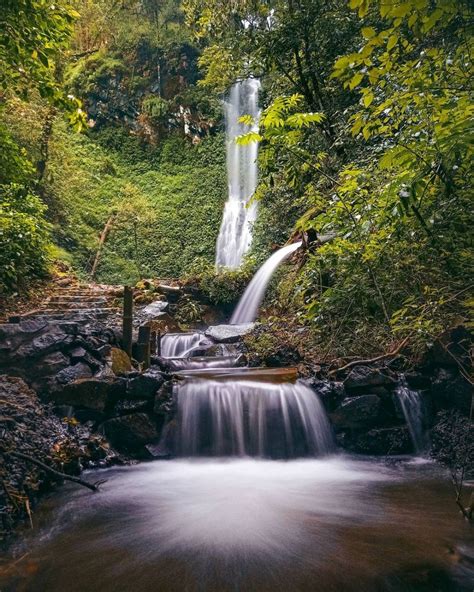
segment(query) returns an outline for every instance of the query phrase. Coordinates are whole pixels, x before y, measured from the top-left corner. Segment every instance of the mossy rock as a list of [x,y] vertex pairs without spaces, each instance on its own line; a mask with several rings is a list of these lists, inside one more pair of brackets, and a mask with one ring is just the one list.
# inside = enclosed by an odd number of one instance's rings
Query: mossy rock
[[117,375],[121,375],[126,373],[132,370],[131,360],[127,353],[123,350],[119,348],[113,347],[111,349],[111,353],[112,371]]

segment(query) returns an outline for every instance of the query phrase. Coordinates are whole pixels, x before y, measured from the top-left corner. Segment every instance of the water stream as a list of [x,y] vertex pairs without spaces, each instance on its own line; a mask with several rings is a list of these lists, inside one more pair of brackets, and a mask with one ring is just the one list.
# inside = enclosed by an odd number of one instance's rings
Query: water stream
[[239,325],[255,321],[260,306],[271,278],[277,268],[284,260],[301,247],[302,242],[298,242],[286,246],[280,249],[276,252],[262,265],[249,284],[238,304],[232,316],[230,323]]
[[412,440],[415,451],[420,454],[426,451],[429,443],[427,435],[424,428],[424,409],[422,396],[420,392],[409,388],[404,379],[402,377],[401,382],[396,391],[396,394],[400,403]]
[[255,202],[249,203],[255,191],[257,184],[257,159],[258,145],[255,141],[244,146],[236,143],[236,138],[249,130],[249,126],[240,122],[239,118],[244,115],[249,115],[253,118],[254,122],[250,128],[253,132],[258,130],[258,122],[259,112],[258,105],[259,81],[253,78],[234,84],[225,105],[226,138],[228,187],[228,199],[224,207],[223,217],[216,247],[216,268],[236,269],[241,265],[243,256],[247,252],[252,240],[252,225],[256,219],[257,207]]

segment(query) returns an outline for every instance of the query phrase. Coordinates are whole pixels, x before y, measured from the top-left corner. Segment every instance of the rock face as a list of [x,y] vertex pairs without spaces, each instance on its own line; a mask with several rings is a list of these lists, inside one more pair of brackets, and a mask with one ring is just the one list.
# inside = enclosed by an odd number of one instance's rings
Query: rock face
[[235,325],[218,325],[209,327],[205,332],[206,336],[219,343],[234,343],[240,340],[245,335],[249,333],[254,328],[254,323],[245,323],[247,324]]
[[339,439],[342,446],[353,452],[364,454],[389,455],[405,454],[413,451],[413,447],[407,426],[393,427],[372,429],[367,432],[358,434],[352,438],[348,438],[347,434]]
[[112,347],[110,351],[111,363],[111,368],[114,374],[119,375],[123,375],[132,370],[132,366],[130,358],[126,352],[116,347]]
[[155,369],[149,369],[147,371],[128,381],[127,390],[127,398],[134,399],[153,399],[158,390],[165,381],[161,372]]
[[119,379],[114,379],[108,380],[92,378],[82,378],[74,381],[65,385],[63,389],[57,392],[52,395],[53,400],[58,404],[65,405],[71,405],[77,408],[103,412],[109,407],[125,392],[125,384]]

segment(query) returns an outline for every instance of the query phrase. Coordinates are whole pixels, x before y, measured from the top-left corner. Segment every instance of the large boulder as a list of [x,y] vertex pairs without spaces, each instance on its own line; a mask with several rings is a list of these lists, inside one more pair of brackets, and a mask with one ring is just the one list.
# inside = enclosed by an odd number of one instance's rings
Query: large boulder
[[219,343],[233,343],[240,340],[254,328],[255,323],[244,323],[246,324],[234,325],[217,325],[209,327],[205,332],[206,336]]
[[132,399],[152,399],[165,380],[162,374],[158,369],[150,368],[145,372],[136,377],[131,379],[128,381],[126,397]]
[[167,301],[163,300],[159,300],[153,302],[149,304],[144,308],[140,311],[140,315],[147,318],[148,320],[152,320],[160,316],[164,312],[168,309],[169,305]]
[[76,380],[92,377],[92,370],[86,363],[80,362],[65,368],[56,374],[55,381],[61,385],[67,384]]
[[103,412],[124,393],[124,382],[118,379],[105,380],[94,378],[82,378],[74,381],[65,385],[63,389],[57,392],[51,394],[51,399],[59,405],[70,405],[76,408],[86,409],[99,412]]
[[379,417],[381,405],[381,400],[376,394],[369,394],[367,395],[357,396],[345,399],[342,403],[331,415],[331,419],[336,427],[361,427],[374,425]]
[[397,382],[396,378],[390,375],[387,370],[383,371],[381,369],[362,365],[354,367],[344,381],[344,385],[345,389],[354,391],[367,390],[371,387],[388,387],[388,388],[396,386]]
[[113,445],[117,447],[119,450],[136,451],[144,446],[157,440],[159,435],[155,422],[145,413],[135,413],[111,419],[104,422],[103,427],[106,435]]

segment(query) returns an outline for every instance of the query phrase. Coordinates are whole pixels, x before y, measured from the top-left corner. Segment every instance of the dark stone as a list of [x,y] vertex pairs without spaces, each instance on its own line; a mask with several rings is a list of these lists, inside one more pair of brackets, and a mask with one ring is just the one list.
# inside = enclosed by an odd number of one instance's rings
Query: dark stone
[[34,372],[36,376],[45,375],[53,375],[65,369],[69,366],[69,359],[65,355],[60,352],[54,352],[42,358],[35,364],[34,368]]
[[63,369],[56,376],[56,381],[60,384],[66,384],[74,381],[75,380],[92,377],[92,371],[88,365],[81,362]]
[[425,389],[431,387],[431,381],[430,377],[418,372],[405,373],[405,378],[408,385],[409,386],[416,389]]
[[120,385],[119,381],[109,380],[99,380],[95,378],[84,378],[69,383],[60,391],[51,394],[51,398],[55,403],[63,405],[71,405],[75,407],[90,409],[96,411],[103,412],[109,404],[115,400],[120,393]]
[[132,451],[136,450],[147,444],[151,443],[157,440],[159,436],[155,423],[146,413],[134,413],[105,421],[103,425],[106,436],[110,439],[111,443],[119,449],[131,450]]
[[355,366],[350,372],[344,382],[346,390],[367,389],[370,387],[378,387],[382,386],[387,387],[391,387],[395,386],[397,382],[396,379],[379,369],[367,366]]
[[82,347],[81,346],[77,346],[72,349],[69,353],[72,362],[78,362],[82,360],[86,355],[87,354],[86,350]]
[[166,381],[160,388],[157,393],[155,397],[154,403],[153,412],[158,415],[166,415],[172,412],[173,408],[173,383],[170,381]]
[[313,377],[304,381],[305,383],[317,393],[321,399],[327,412],[333,412],[341,403],[345,396],[344,385],[340,382],[334,382],[322,380]]
[[381,404],[380,398],[376,395],[372,394],[346,398],[342,403],[331,415],[331,420],[336,427],[357,427],[373,425],[379,417]]
[[432,382],[431,393],[434,407],[437,412],[444,409],[457,409],[466,415],[469,415],[473,393],[471,384],[460,374],[456,370],[441,368]]
[[459,362],[467,367],[471,364],[470,351],[473,338],[472,333],[465,325],[461,324],[446,331],[436,340],[427,354],[425,362],[432,366],[447,366],[458,367]]
[[133,398],[142,399],[147,398],[153,398],[160,387],[164,383],[164,378],[161,372],[155,369],[151,369],[128,381],[126,398]]
[[134,413],[143,412],[147,412],[152,410],[152,401],[149,399],[137,399],[135,400],[121,400],[117,402],[114,408],[114,413],[120,416],[129,414]]
[[413,448],[408,428],[404,426],[396,427],[375,429],[359,434],[351,440],[347,447],[354,452],[366,454],[385,455],[391,455],[406,454],[412,452]]

